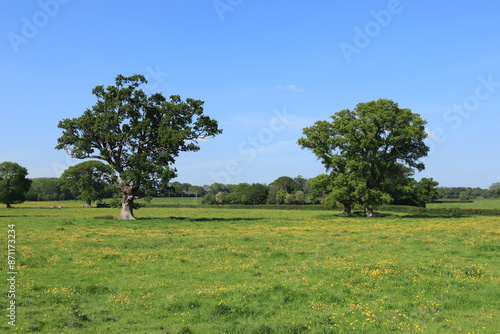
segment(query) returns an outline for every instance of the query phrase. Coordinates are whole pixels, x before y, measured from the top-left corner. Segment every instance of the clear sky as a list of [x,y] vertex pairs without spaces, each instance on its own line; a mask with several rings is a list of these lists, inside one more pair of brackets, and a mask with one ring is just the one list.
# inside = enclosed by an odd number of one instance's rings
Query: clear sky
[[252,0],[151,0],[133,1],[29,0],[23,1],[3,1],[0,5],[0,161],[14,161],[29,169],[29,177],[58,177],[65,168],[79,162],[54,149],[61,132],[56,126],[61,119],[79,116],[96,101],[90,90],[97,85],[112,85],[116,75],[145,74],[149,81],[146,91],[205,100],[205,114],[218,120],[224,134],[202,143],[200,152],[184,153],[177,159],[178,181],[195,184],[255,182],[268,183],[283,175],[313,177],[325,171],[310,150],[301,150],[295,141],[302,136],[302,129],[343,109],[353,109],[357,103],[386,98],[421,115],[428,123],[430,155],[424,159],[426,170],[415,177],[432,177],[443,186],[466,186],[486,188],[500,180],[500,19],[500,2],[496,0],[471,1],[390,0],[352,1],[330,0],[298,0],[276,1]]

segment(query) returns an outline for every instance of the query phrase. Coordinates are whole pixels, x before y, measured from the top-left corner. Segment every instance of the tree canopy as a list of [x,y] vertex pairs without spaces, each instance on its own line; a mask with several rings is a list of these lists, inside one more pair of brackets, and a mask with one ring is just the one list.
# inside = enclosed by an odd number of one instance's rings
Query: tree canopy
[[51,177],[47,177],[43,178],[37,178],[31,179],[32,183],[30,188],[26,195],[26,199],[30,201],[50,201],[67,200],[76,199],[76,196],[73,195],[70,190],[64,189],[66,190],[61,189],[60,184],[59,178]]
[[91,207],[91,203],[102,199],[109,195],[108,186],[112,181],[109,175],[113,175],[113,169],[109,166],[99,161],[89,160],[70,167],[64,171],[60,178],[60,183],[62,190],[67,189],[77,194],[77,198],[86,202],[86,207]]
[[183,101],[178,95],[173,95],[168,99],[158,92],[148,96],[139,86],[148,82],[143,75],[135,75],[128,77],[118,75],[115,80],[115,86],[96,86],[92,92],[97,97],[97,102],[92,108],[88,109],[79,117],[60,121],[58,125],[63,131],[55,149],[65,149],[70,156],[79,159],[91,158],[104,161],[116,172],[110,176],[118,185],[123,194],[122,199],[122,210],[118,219],[135,219],[133,215],[133,202],[140,186],[160,182],[167,184],[170,179],[176,176],[176,169],[172,166],[180,152],[200,150],[199,140],[219,134],[223,131],[218,128],[218,122],[203,114],[203,101],[189,98]]
[[255,205],[258,204],[265,204],[267,199],[268,193],[268,187],[262,184],[254,183],[256,184],[239,183],[241,184],[236,185],[233,191],[229,194],[225,194],[222,199],[222,203],[235,204]]
[[492,184],[491,184],[489,188],[489,189],[495,198],[498,198],[500,195],[500,182],[496,182]]
[[286,200],[286,195],[293,193],[299,189],[299,185],[293,178],[286,176],[281,176],[269,184],[269,192],[267,202],[270,204],[284,204]]
[[11,208],[11,204],[19,204],[24,202],[26,198],[26,193],[30,190],[32,180],[25,178],[28,174],[27,169],[14,162],[4,162],[0,164],[0,203],[6,204],[7,208]]
[[352,206],[357,203],[364,208],[367,216],[371,216],[373,207],[392,201],[392,197],[384,187],[386,180],[401,174],[401,166],[419,170],[424,170],[424,164],[418,160],[427,155],[429,149],[423,141],[426,137],[425,126],[426,122],[417,114],[406,108],[399,108],[398,104],[390,100],[384,99],[363,103],[359,103],[354,110],[344,109],[331,116],[331,121],[317,121],[314,125],[303,129],[304,137],[299,139],[298,143],[301,147],[310,149],[332,174],[334,186],[331,195],[332,199],[343,204],[345,208],[345,213],[349,213]]

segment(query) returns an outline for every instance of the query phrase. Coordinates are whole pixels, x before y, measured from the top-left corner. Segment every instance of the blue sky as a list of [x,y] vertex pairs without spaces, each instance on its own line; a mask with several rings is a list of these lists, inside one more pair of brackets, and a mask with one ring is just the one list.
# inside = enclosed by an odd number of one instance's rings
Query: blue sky
[[0,91],[0,161],[14,161],[28,168],[30,177],[57,177],[66,167],[80,162],[53,148],[62,132],[56,126],[61,119],[77,117],[96,102],[90,90],[97,85],[112,85],[116,75],[145,74],[149,81],[146,91],[205,100],[205,113],[218,120],[224,134],[202,143],[200,152],[182,154],[177,160],[178,181],[195,184],[255,182],[268,183],[283,175],[313,177],[325,171],[310,151],[300,149],[296,142],[302,135],[302,129],[345,108],[353,109],[357,103],[384,98],[391,99],[421,115],[428,123],[430,155],[424,159],[427,168],[416,177],[432,177],[443,186],[487,187],[500,179],[500,41],[498,37],[500,2],[492,0],[478,1],[430,1],[402,0],[366,1],[300,0],[278,1],[248,0],[83,1],[75,0],[41,0],[35,1],[2,2],[0,14]]

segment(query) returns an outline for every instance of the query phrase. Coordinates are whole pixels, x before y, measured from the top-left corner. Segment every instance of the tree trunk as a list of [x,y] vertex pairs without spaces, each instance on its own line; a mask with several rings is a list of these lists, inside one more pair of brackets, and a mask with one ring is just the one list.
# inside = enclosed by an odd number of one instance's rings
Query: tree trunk
[[365,208],[364,210],[366,218],[367,217],[374,217],[375,215],[372,209],[370,208]]
[[10,203],[6,203],[6,207],[8,208],[12,208],[11,204]]
[[343,214],[346,215],[350,215],[351,213],[352,208],[351,205],[347,204],[342,204],[344,205],[344,209]]
[[120,214],[116,219],[119,220],[134,220],[136,219],[133,214],[133,202],[134,198],[125,194],[123,194],[122,201],[122,206]]
[[86,204],[85,207],[87,208],[91,208],[91,201],[90,200],[86,200]]
[[136,220],[133,214],[133,202],[136,198],[136,194],[139,187],[130,185],[122,180],[119,180],[119,187],[122,192],[122,208],[120,214],[116,219],[119,220]]

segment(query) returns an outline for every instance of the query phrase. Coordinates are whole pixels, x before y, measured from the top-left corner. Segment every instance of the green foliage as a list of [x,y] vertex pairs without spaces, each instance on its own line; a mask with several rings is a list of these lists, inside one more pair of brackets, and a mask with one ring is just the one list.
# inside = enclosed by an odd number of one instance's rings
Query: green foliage
[[404,176],[392,178],[390,182],[391,186],[389,192],[394,199],[393,204],[402,205],[407,205],[425,207],[426,203],[430,203],[438,198],[438,191],[436,187],[439,183],[430,178],[423,178],[418,182],[408,176]]
[[26,194],[26,200],[31,201],[46,201],[69,200],[76,199],[77,193],[73,194],[70,190],[65,190],[61,189],[60,184],[59,178],[35,178],[30,180],[32,180],[32,184],[29,190]]
[[298,190],[293,194],[289,194],[292,196],[292,200],[293,202],[288,204],[305,204],[307,200],[306,195],[302,190]]
[[288,193],[291,193],[297,190],[299,190],[299,185],[293,178],[286,176],[282,176],[277,179],[271,183],[270,182],[270,187],[276,188],[280,190],[284,190]]
[[171,182],[166,189],[169,196],[178,197],[182,197],[187,195],[189,187],[191,186],[189,183]]
[[[202,204],[221,204],[244,205],[254,205],[265,204],[268,196],[269,188],[265,185],[256,183],[256,184],[239,183],[235,186],[232,192],[229,193],[222,191],[215,193],[211,191],[204,196],[202,200]],[[213,189],[221,189],[223,188],[217,187]]]
[[235,185],[227,185],[220,183],[213,183],[213,184],[206,186],[205,187],[208,192],[211,192],[215,194],[222,192],[228,193],[232,191],[234,189]]
[[310,180],[309,185],[309,196],[314,204],[320,203],[324,199],[331,193],[332,179],[329,175],[325,174],[320,174]]
[[423,178],[418,182],[417,182],[413,192],[415,200],[414,201],[420,206],[425,206],[426,203],[430,203],[438,198],[438,194],[437,187],[439,183],[433,180],[433,178]]
[[89,207],[92,202],[100,200],[111,195],[109,191],[109,185],[113,182],[110,177],[114,172],[110,166],[98,161],[86,161],[70,167],[64,171],[60,178],[60,184],[62,189],[71,190],[74,194],[78,194],[77,198],[86,202]]
[[423,141],[426,136],[424,125],[427,123],[417,114],[412,112],[408,109],[400,109],[397,103],[390,100],[381,99],[376,101],[358,104],[354,110],[342,110],[331,116],[332,121],[318,121],[313,126],[302,129],[305,137],[298,139],[298,144],[303,148],[311,149],[327,170],[333,173],[333,187],[332,198],[348,207],[358,204],[367,210],[392,201],[392,197],[384,187],[384,182],[392,175],[400,173],[402,166],[422,170],[425,166],[418,160],[426,155],[429,149]]
[[[286,204],[287,195],[288,195],[287,191],[282,189],[280,190],[278,190],[275,196],[275,204]],[[271,201],[269,204],[273,204]]]
[[473,199],[482,198],[493,198],[493,193],[488,189],[482,189],[478,187],[474,188],[468,187],[438,187],[438,199],[459,199],[460,193],[465,192],[469,198]]
[[78,118],[61,120],[58,127],[63,129],[63,134],[58,140],[57,149],[65,149],[74,157],[79,159],[92,158],[106,161],[119,175],[121,179],[139,184],[156,179],[168,182],[176,173],[170,166],[181,151],[199,151],[198,139],[221,133],[216,122],[203,114],[203,101],[188,98],[184,101],[177,95],[172,95],[168,101],[160,92],[148,96],[138,87],[148,81],[141,75],[126,77],[119,75],[116,79],[116,86],[96,86],[92,92],[97,98],[97,103]]
[[295,179],[287,176],[282,176],[270,183],[269,188],[269,193],[267,201],[268,204],[277,204],[298,205],[303,204],[310,203],[309,197],[307,197],[307,193],[309,189],[309,180],[299,175]]
[[206,194],[206,190],[204,188],[200,186],[190,185],[188,189],[188,194],[192,196],[194,195],[196,197],[200,197]]
[[470,197],[467,192],[463,191],[461,192],[460,193],[458,199],[461,201],[466,201],[470,200]]
[[[89,158],[106,161],[118,175],[116,181],[124,194],[124,203],[132,203],[141,185],[166,184],[176,175],[176,170],[172,166],[180,152],[200,150],[198,143],[200,139],[214,136],[222,132],[218,127],[218,122],[203,114],[203,101],[188,98],[184,101],[177,95],[172,95],[169,100],[160,93],[156,93],[149,96],[139,87],[148,82],[143,75],[135,75],[128,77],[117,75],[114,86],[97,86],[92,90],[98,101],[91,109],[86,109],[81,117],[61,120],[58,126],[63,132],[55,149],[65,149],[73,158],[84,159]],[[125,216],[130,217],[125,219],[133,219],[131,210]]]
[[202,204],[206,204],[210,205],[217,204],[216,197],[216,195],[212,192],[210,192],[203,196],[202,200]]
[[7,207],[11,207],[12,204],[18,204],[23,203],[26,199],[26,194],[30,189],[32,181],[26,178],[28,174],[27,169],[14,162],[4,162],[0,164],[0,203],[6,204]]
[[307,194],[309,190],[309,185],[310,179],[305,178],[301,175],[298,175],[298,176],[294,178],[295,183],[297,186],[297,191],[301,191]]
[[225,194],[222,200],[224,204],[241,204],[250,205],[265,204],[268,197],[268,193],[269,191],[268,187],[262,184],[255,183],[255,184],[240,183],[234,188],[233,193]]
[[496,198],[500,197],[500,182],[495,182],[497,183],[493,183],[489,188],[490,192],[492,193],[494,198]]
[[[269,184],[269,193],[267,201],[270,204],[284,204],[285,202],[286,194],[290,194],[298,190],[300,185],[292,178],[287,176],[282,176]],[[283,197],[283,191],[285,194]],[[280,193],[279,198],[278,193]]]

